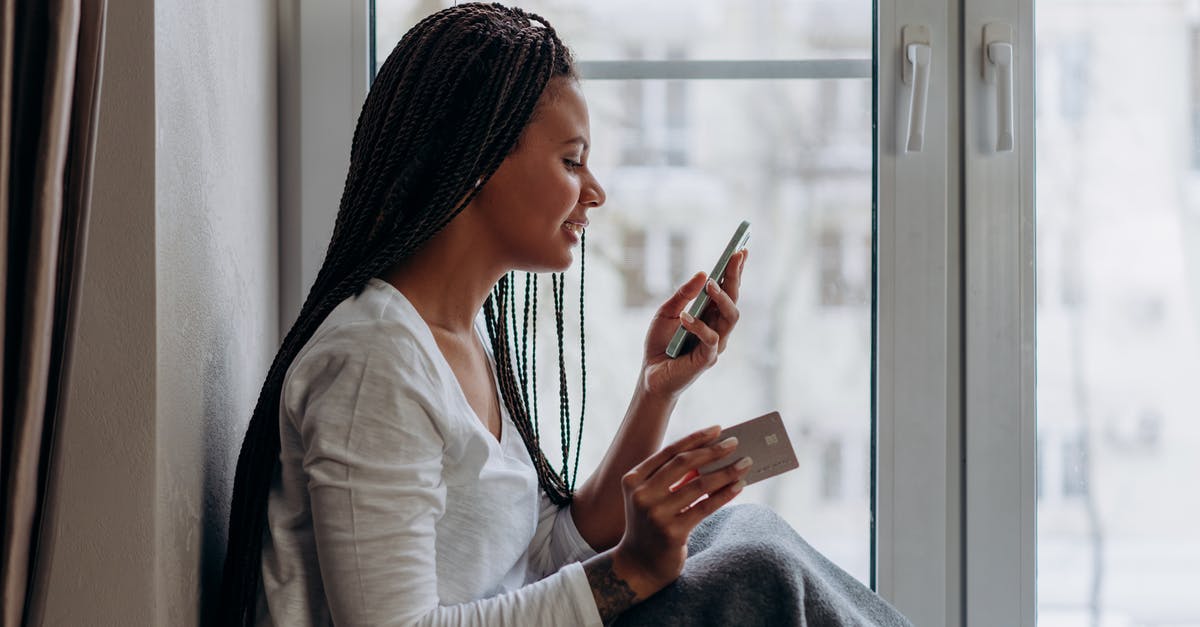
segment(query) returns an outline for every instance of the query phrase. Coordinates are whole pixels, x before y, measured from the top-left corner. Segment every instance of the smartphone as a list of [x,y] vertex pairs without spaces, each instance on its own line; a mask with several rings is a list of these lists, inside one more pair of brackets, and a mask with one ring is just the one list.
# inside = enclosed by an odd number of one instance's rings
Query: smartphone
[[[723,279],[732,255],[744,248],[749,238],[749,232],[750,222],[742,221],[737,228],[709,277],[719,285]],[[691,351],[699,339],[693,334],[689,332],[681,325],[669,342],[665,352],[669,358],[676,358]],[[706,290],[702,289],[699,295],[689,306],[688,313],[696,318],[700,318],[711,301]]]
[[698,468],[699,475],[709,473],[734,463],[740,459],[749,456],[753,463],[744,479],[748,485],[783,473],[798,468],[798,460],[779,413],[772,412],[722,430],[716,441],[720,441],[732,436],[738,438],[738,445],[734,452],[722,459]]

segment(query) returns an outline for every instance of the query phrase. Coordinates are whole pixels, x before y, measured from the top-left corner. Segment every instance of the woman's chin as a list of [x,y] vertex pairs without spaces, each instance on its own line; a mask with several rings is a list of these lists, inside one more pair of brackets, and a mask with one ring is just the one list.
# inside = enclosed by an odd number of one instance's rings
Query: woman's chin
[[564,272],[570,268],[573,264],[574,260],[574,254],[568,254],[562,262],[558,264],[554,271],[559,272]]
[[570,250],[565,250],[564,254],[519,265],[515,270],[536,273],[553,273],[564,272],[572,266],[574,261],[574,253]]
[[558,273],[567,271],[573,264],[573,257],[567,256],[566,258],[548,265],[542,272],[547,272]]

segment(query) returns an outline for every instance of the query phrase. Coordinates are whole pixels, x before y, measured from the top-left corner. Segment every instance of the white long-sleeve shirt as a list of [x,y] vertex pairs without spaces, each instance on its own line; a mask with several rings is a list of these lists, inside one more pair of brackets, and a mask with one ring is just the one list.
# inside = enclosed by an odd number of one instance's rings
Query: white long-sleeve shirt
[[[498,442],[477,417],[424,321],[403,294],[387,283],[373,278],[361,295],[337,305],[294,360],[283,381],[280,412],[281,460],[269,494],[268,528],[264,536],[259,625],[601,625],[601,620],[580,561],[596,554],[575,528],[569,508],[558,509],[541,493],[531,459],[502,402],[502,433]],[[495,374],[494,360],[481,318],[475,322]]]

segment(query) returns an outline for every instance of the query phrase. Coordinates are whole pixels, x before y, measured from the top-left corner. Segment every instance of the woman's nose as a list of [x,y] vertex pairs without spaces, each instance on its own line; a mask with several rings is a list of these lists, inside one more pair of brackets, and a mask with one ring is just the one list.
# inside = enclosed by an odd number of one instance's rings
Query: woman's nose
[[581,192],[580,203],[581,204],[594,208],[602,206],[607,198],[604,189],[594,178],[590,178],[589,184],[585,185]]

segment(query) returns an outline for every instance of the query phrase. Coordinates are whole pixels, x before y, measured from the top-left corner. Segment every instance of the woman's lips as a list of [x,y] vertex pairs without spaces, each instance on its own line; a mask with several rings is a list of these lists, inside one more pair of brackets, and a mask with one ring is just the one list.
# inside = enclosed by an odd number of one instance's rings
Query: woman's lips
[[578,241],[581,237],[587,224],[572,221],[568,221],[563,223],[562,227],[574,241]]

